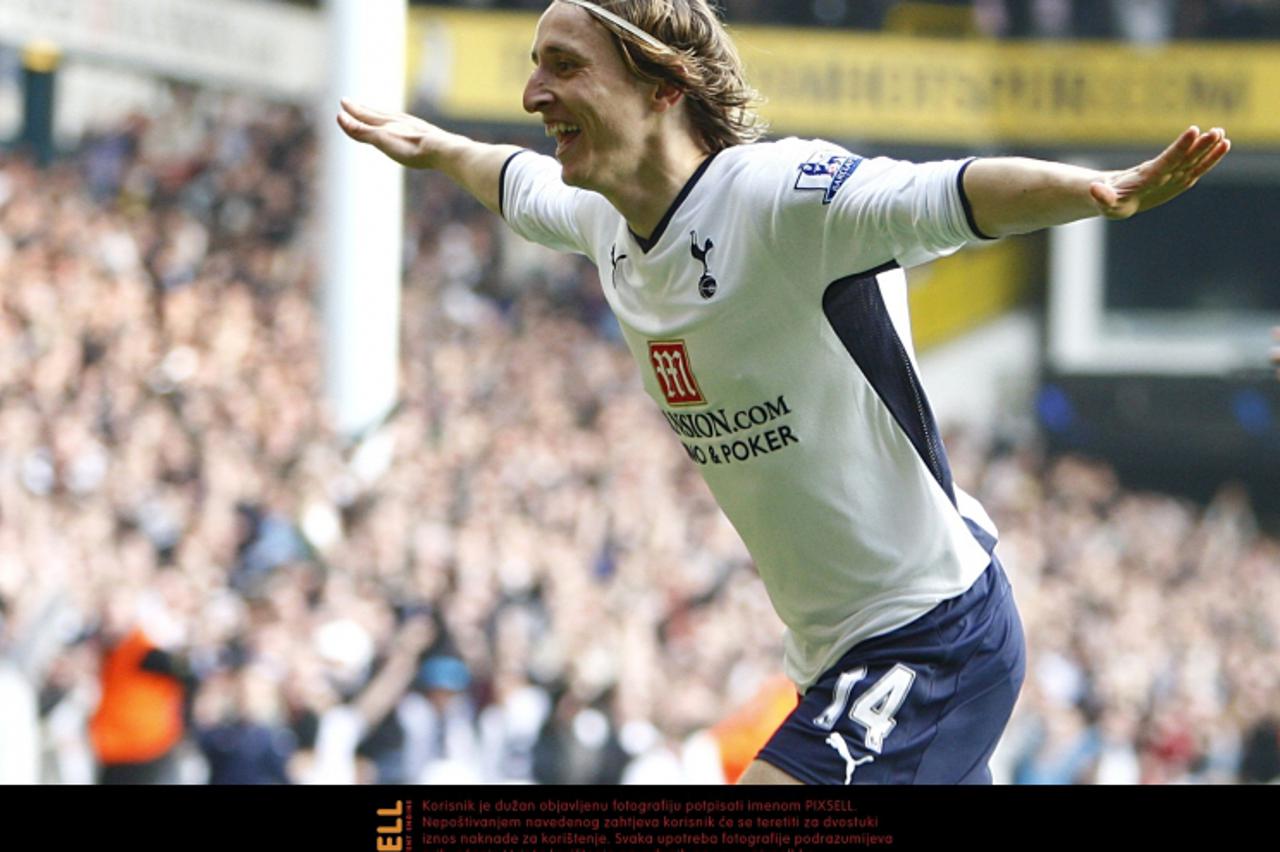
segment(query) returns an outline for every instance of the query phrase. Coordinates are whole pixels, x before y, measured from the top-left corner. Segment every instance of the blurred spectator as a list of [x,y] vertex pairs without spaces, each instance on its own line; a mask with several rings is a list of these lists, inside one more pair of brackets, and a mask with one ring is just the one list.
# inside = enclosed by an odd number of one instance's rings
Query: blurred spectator
[[405,761],[407,781],[417,783],[478,783],[482,781],[480,750],[475,721],[475,710],[467,695],[471,682],[471,675],[465,663],[455,656],[435,655],[423,662],[413,686],[413,691],[402,700],[397,713],[406,731]]
[[536,783],[608,785],[620,783],[626,767],[627,756],[618,738],[618,731],[607,713],[595,703],[586,703],[571,690],[564,690],[559,696],[534,748],[533,777]]
[[34,684],[23,670],[14,652],[11,625],[4,598],[0,596],[0,784],[34,784],[39,778],[39,738],[37,696]]
[[314,680],[302,716],[310,718],[311,735],[306,737],[290,768],[290,774],[301,784],[329,784],[372,783],[376,778],[376,767],[358,756],[357,748],[365,734],[380,725],[406,691],[414,676],[419,656],[435,637],[429,622],[419,618],[405,623],[393,635],[388,656],[375,674],[367,675],[367,653],[360,652],[361,659],[350,657],[336,658],[332,652],[346,653],[342,646],[356,641],[357,634],[346,631],[355,624],[333,622],[324,626],[318,640],[321,645],[335,643],[328,656],[337,665]]
[[493,701],[481,711],[478,720],[482,755],[485,762],[484,777],[488,783],[532,783],[534,751],[540,733],[551,711],[550,698],[545,690],[529,682],[523,674],[513,673],[495,679]]
[[90,725],[91,738],[101,769],[99,779],[102,784],[142,784],[173,783],[178,779],[175,753],[185,731],[183,715],[184,686],[178,672],[181,664],[175,656],[156,647],[141,628],[136,627],[121,635],[107,635],[102,671],[101,697]]
[[1259,720],[1246,732],[1242,756],[1239,769],[1239,780],[1243,783],[1275,783],[1280,777],[1280,724],[1273,715]]
[[755,757],[761,743],[766,741],[798,703],[794,685],[783,675],[768,680],[751,700],[729,716],[716,723],[710,732],[715,739],[721,762],[723,777],[730,783],[735,783]]
[[208,764],[209,784],[289,784],[287,766],[295,747],[294,735],[283,723],[279,690],[268,673],[248,666],[237,671],[225,673],[215,682],[206,682],[201,698],[204,706],[197,709],[197,743]]

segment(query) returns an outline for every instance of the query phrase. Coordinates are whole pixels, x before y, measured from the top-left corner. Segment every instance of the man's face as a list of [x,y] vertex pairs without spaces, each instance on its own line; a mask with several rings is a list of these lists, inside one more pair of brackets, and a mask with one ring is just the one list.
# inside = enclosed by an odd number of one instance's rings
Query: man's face
[[562,179],[566,184],[603,192],[627,178],[643,155],[645,135],[651,132],[653,86],[632,77],[618,52],[608,31],[582,8],[554,2],[539,21],[532,54],[535,66],[524,91],[523,104],[526,111],[540,113],[548,132],[558,141],[555,155],[562,165]]

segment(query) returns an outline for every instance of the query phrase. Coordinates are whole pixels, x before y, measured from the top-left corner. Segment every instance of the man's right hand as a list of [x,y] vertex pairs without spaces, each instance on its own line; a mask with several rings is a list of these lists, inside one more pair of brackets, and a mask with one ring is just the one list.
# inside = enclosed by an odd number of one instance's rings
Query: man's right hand
[[342,110],[337,116],[337,121],[342,130],[351,138],[371,145],[401,165],[412,168],[436,168],[435,156],[442,147],[449,142],[453,135],[420,118],[404,113],[386,113],[353,102],[345,98],[340,101]]
[[344,98],[337,119],[340,128],[354,140],[372,145],[395,162],[410,168],[438,170],[450,178],[493,212],[499,213],[500,193],[499,185],[503,164],[521,149],[514,146],[484,144],[445,130],[420,118],[404,113],[387,113],[357,104]]

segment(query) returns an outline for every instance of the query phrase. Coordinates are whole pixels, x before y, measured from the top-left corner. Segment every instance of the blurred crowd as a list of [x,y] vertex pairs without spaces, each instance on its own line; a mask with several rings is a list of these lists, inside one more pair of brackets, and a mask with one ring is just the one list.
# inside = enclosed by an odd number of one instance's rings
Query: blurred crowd
[[[1280,37],[1280,0],[810,0],[782,3],[771,0],[718,0],[729,24],[762,24],[922,31],[1006,38],[1043,38],[1122,39],[1146,43],[1180,39],[1263,39]],[[505,8],[542,12],[548,0],[414,0],[414,5],[447,5],[474,8]]]
[[970,482],[1002,530],[998,554],[1009,569],[1028,637],[1028,674],[1018,706],[993,767],[1002,781],[1029,784],[1229,783],[1280,780],[1280,669],[1275,663],[1280,624],[1280,541],[1261,532],[1244,491],[1228,485],[1205,507],[1166,495],[1126,491],[1106,465],[1071,457],[1044,459],[1026,447],[966,448],[962,439],[953,450],[958,482]]
[[[316,142],[311,117],[287,107],[176,88],[168,108],[95,134],[43,172],[17,154],[0,154],[0,781],[255,783],[445,782],[582,783],[721,781],[739,769],[753,706],[787,709],[788,689],[777,685],[782,631],[742,546],[642,389],[587,263],[523,244],[440,177],[410,175],[401,402],[382,429],[354,444],[333,433],[324,413],[314,197]],[[1280,775],[1275,708],[1280,706],[1280,544],[1258,531],[1244,495],[1226,490],[1208,508],[1122,489],[1104,467],[953,436],[955,478],[983,500],[1003,531],[1001,550],[1027,624],[1032,659],[1021,705],[998,759],[1001,777],[1022,782],[1262,781]]]
[[[496,224],[443,187],[416,185],[404,310],[404,396],[393,420],[368,442],[348,447],[328,428],[322,405],[314,234],[307,223],[316,146],[308,122],[297,111],[178,90],[170,107],[95,136],[46,173],[7,155],[0,170],[0,591],[6,688],[28,699],[0,702],[7,776],[83,782],[120,763],[132,778],[292,781],[401,780],[471,772],[476,780],[616,780],[638,756],[658,755],[715,720],[777,668],[779,630],[739,542],[665,436],[668,428],[644,399],[627,355],[595,332],[599,301],[575,296],[590,282],[577,262],[507,259],[547,295],[516,305],[508,294],[524,280],[499,280]],[[118,709],[137,699],[153,709],[135,715]]]

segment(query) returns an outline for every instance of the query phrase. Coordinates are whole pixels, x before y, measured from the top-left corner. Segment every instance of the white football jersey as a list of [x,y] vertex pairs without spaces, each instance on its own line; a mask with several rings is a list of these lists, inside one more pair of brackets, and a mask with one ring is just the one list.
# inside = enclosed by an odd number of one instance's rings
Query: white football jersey
[[524,238],[592,258],[648,391],[749,549],[780,618],[787,625],[786,670],[802,692],[854,644],[901,627],[945,600],[964,593],[990,562],[997,532],[979,504],[954,486],[934,419],[921,386],[912,348],[903,267],[923,263],[979,237],[960,183],[969,160],[915,164],[883,158],[861,158],[829,142],[794,139],[729,148],[712,157],[693,175],[650,239],[640,239],[602,195],[564,186],[557,161],[527,151],[513,156],[503,170],[501,200],[504,218]]

